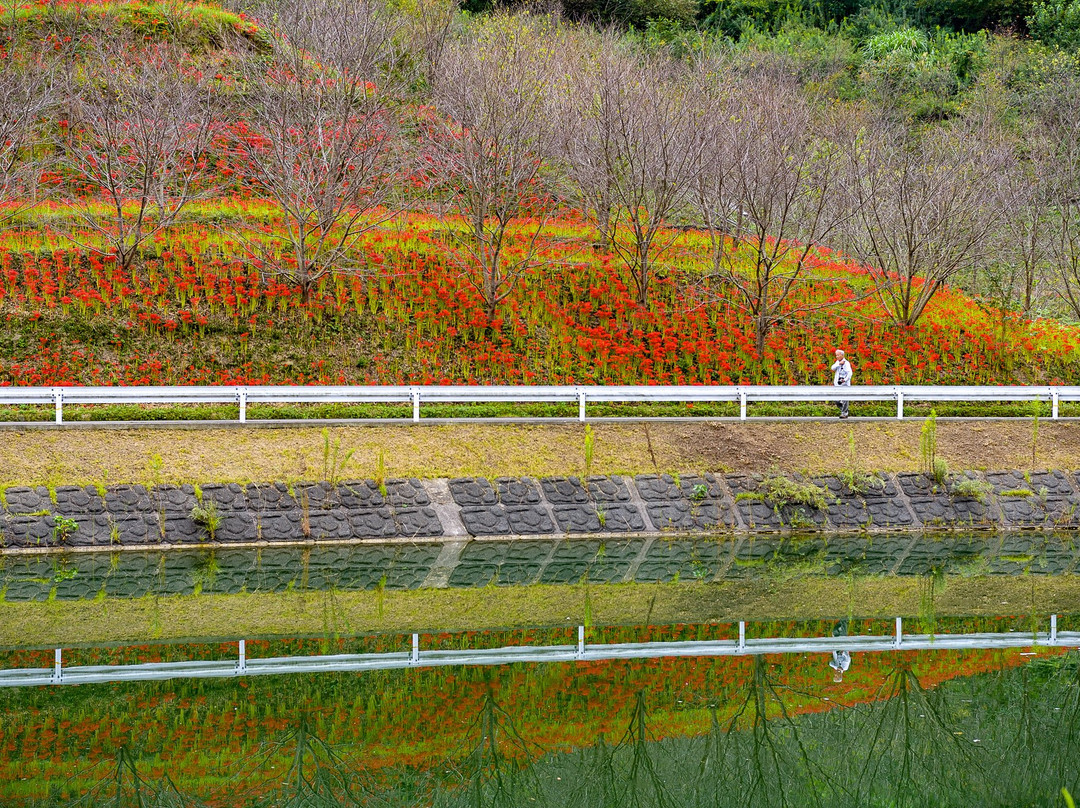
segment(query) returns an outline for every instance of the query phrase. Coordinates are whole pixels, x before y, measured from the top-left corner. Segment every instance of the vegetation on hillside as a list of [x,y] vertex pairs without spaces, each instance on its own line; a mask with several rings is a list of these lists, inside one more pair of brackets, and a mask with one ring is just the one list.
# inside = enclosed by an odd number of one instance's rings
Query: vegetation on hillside
[[448,0],[391,0],[265,5],[58,0],[10,4],[0,18],[0,384],[281,383],[810,383],[824,381],[832,347],[848,348],[863,382],[1063,382],[1076,378],[1080,351],[1080,231],[1080,59],[1072,49],[1072,3],[896,4],[887,9],[856,4],[719,2],[698,7],[566,4],[547,16],[503,10],[462,15]]

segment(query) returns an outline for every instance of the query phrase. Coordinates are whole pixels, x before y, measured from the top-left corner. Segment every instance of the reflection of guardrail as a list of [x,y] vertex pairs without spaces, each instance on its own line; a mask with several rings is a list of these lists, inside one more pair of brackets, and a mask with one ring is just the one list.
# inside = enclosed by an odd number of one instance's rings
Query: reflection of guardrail
[[290,673],[353,672],[421,667],[493,665],[527,662],[574,662],[671,657],[703,657],[801,653],[828,653],[842,649],[851,652],[881,652],[901,650],[957,650],[1038,647],[1080,647],[1080,632],[1057,632],[1057,616],[1052,614],[1049,632],[903,635],[902,618],[896,618],[893,636],[848,636],[809,638],[745,638],[745,622],[739,622],[739,640],[586,644],[584,627],[579,627],[577,645],[541,646],[509,646],[491,649],[420,651],[419,634],[412,634],[412,651],[400,652],[247,659],[245,640],[238,641],[238,655],[235,659],[123,665],[62,667],[62,649],[55,649],[55,665],[50,668],[0,670],[0,686],[58,685],[188,678],[213,678]]
[[1059,402],[1080,402],[1080,386],[920,386],[886,385],[841,387],[825,386],[724,386],[246,386],[0,387],[0,405],[53,405],[56,423],[63,423],[64,404],[238,404],[238,422],[247,422],[247,404],[411,404],[413,422],[421,420],[421,404],[538,403],[578,404],[578,420],[585,421],[587,403],[732,403],[740,406],[740,418],[746,420],[748,404],[762,402],[896,402],[896,418],[904,418],[904,402],[1011,402],[1050,401],[1053,418],[1058,418]]

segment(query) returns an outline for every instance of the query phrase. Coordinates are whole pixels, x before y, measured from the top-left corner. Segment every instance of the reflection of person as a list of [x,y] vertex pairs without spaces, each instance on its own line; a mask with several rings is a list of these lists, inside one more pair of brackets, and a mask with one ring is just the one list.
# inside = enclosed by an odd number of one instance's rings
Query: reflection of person
[[[845,650],[832,651],[832,653],[829,665],[834,671],[833,682],[842,682],[844,672],[847,671],[851,663],[851,656],[849,651]],[[848,632],[848,622],[845,618],[838,621],[832,632],[832,637],[847,636]]]
[[833,651],[829,666],[834,669],[833,682],[842,682],[844,673],[850,666],[851,659],[849,650],[840,650],[838,651]]
[[[843,350],[837,349],[835,353],[836,362],[830,367],[834,374],[833,382],[835,386],[850,386],[852,380],[853,372],[851,364],[847,361]],[[849,416],[849,401],[837,401],[840,411],[839,417],[846,420]]]

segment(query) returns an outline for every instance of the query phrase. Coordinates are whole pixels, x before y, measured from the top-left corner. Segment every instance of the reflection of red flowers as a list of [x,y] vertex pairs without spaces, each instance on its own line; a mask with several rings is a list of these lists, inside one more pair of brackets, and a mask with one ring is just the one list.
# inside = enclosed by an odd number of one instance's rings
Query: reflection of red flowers
[[[199,784],[199,796],[225,806],[235,784],[233,774],[266,750],[265,740],[296,726],[302,713],[315,734],[349,752],[351,764],[375,774],[388,767],[431,766],[468,749],[470,728],[489,690],[513,718],[515,729],[536,750],[569,750],[593,745],[601,733],[616,736],[626,727],[639,692],[645,691],[653,737],[687,737],[709,732],[714,704],[721,724],[735,715],[751,673],[752,657],[638,659],[551,665],[530,664],[487,670],[476,668],[440,668],[377,673],[293,677],[286,689],[276,677],[208,682],[174,680],[166,685],[114,686],[108,701],[73,699],[47,711],[16,709],[4,716],[5,733],[0,745],[0,775],[6,782],[35,760],[35,785],[44,794],[48,783],[66,781],[78,760],[78,772],[70,787],[83,788],[114,770],[116,749],[137,739],[145,757],[139,766],[167,771],[172,778]],[[842,684],[832,685],[826,654],[766,656],[769,677],[780,686],[788,713],[805,714],[879,698],[882,683],[896,667],[910,667],[926,688],[951,679],[1023,665],[1022,649],[950,652],[927,651],[857,655]],[[235,656],[236,645],[226,643],[197,646],[145,646],[65,651],[67,664],[110,664]],[[401,637],[377,637],[364,640],[324,640],[248,641],[248,658],[301,654],[403,650]],[[708,626],[606,629],[606,641],[711,637]],[[51,652],[5,652],[4,667],[51,666]],[[569,631],[519,631],[518,644],[572,642]],[[459,634],[424,638],[424,647],[448,647],[462,641]],[[266,757],[264,767],[287,765],[288,748]],[[515,744],[502,751],[512,757],[522,753]],[[1039,654],[1063,653],[1065,649],[1040,649]]]

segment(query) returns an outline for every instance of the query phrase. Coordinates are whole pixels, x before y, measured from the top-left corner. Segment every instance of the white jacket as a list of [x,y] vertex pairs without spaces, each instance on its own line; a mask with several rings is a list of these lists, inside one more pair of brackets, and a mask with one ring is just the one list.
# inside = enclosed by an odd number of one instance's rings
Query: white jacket
[[845,358],[835,362],[830,368],[834,373],[834,380],[833,382],[835,386],[850,386],[853,374],[853,369],[850,362]]

